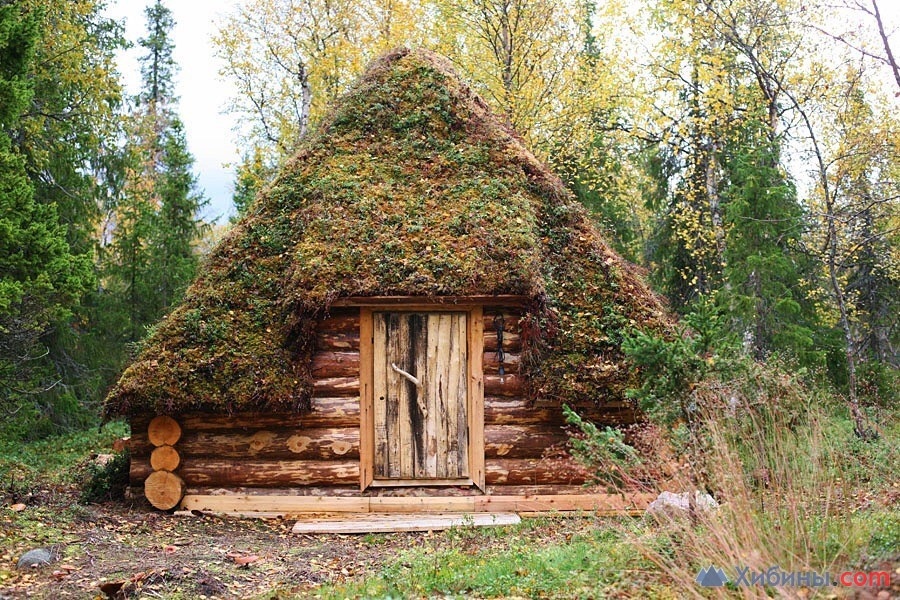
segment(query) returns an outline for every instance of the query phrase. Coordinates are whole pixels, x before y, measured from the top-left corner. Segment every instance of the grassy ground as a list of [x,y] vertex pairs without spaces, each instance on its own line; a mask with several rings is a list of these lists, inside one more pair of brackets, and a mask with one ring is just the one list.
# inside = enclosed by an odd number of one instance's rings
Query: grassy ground
[[[699,523],[692,527],[660,525],[641,519],[557,518],[528,519],[513,527],[472,530],[460,529],[439,533],[344,536],[298,536],[288,533],[293,522],[225,519],[210,516],[176,517],[121,502],[89,505],[78,503],[78,487],[85,474],[84,464],[94,453],[106,451],[125,428],[115,424],[103,428],[24,445],[0,447],[0,597],[79,598],[102,596],[101,586],[122,583],[128,597],[165,598],[305,598],[439,597],[678,598],[701,594],[691,579],[698,568],[678,545],[710,543],[724,533],[717,524]],[[889,487],[873,497],[860,497],[843,507],[840,527],[830,520],[808,535],[823,539],[806,547],[822,548],[824,559],[836,567],[896,569],[900,566],[900,488],[892,497]],[[60,559],[44,568],[16,571],[15,562],[23,552],[36,547],[54,547]],[[857,592],[860,597],[887,598],[900,594],[900,572],[893,572],[894,589]],[[808,597],[813,590],[781,590],[777,594]],[[682,573],[666,560],[684,561]],[[829,589],[822,597],[845,591]]]

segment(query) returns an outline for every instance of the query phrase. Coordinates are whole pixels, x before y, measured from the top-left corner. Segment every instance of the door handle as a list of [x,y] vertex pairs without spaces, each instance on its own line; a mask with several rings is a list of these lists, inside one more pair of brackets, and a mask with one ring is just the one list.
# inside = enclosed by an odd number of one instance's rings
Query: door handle
[[395,363],[390,363],[393,370],[411,382],[420,390],[422,389],[422,385],[418,378],[415,377],[406,371],[397,366]]
[[391,368],[396,372],[414,384],[419,392],[416,396],[416,402],[419,409],[423,416],[427,416],[428,412],[427,405],[424,399],[423,387],[419,379],[399,367],[395,363],[391,363]]

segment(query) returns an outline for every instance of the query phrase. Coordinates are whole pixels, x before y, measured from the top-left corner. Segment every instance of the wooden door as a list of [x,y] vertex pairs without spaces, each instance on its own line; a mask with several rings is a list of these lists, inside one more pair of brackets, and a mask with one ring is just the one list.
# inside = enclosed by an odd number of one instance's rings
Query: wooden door
[[466,312],[373,312],[373,373],[372,382],[374,406],[374,478],[383,480],[438,479],[463,479],[469,477],[469,464],[467,318]]

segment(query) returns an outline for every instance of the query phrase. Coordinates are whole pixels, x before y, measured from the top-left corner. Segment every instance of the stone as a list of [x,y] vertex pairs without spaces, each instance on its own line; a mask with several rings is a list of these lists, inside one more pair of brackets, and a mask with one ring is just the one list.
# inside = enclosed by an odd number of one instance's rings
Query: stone
[[54,554],[52,550],[47,548],[38,548],[29,551],[22,555],[17,563],[17,568],[19,569],[40,566],[48,564],[54,560]]
[[656,517],[680,517],[687,516],[691,509],[691,498],[693,494],[693,510],[697,513],[704,513],[718,508],[719,504],[712,496],[696,490],[692,492],[676,493],[664,491],[647,507],[647,514]]

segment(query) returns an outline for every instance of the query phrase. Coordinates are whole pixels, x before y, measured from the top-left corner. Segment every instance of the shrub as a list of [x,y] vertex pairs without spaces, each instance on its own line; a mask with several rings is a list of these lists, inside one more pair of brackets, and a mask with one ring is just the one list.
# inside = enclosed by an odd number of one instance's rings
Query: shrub
[[641,409],[652,421],[670,425],[679,421],[690,422],[696,407],[691,401],[691,392],[698,383],[706,378],[711,372],[734,369],[733,341],[721,335],[721,315],[711,303],[698,303],[695,312],[687,314],[673,336],[668,336],[640,331],[624,338],[622,348],[628,359],[640,372],[640,387],[627,390],[627,396],[637,401]]
[[593,467],[592,472],[596,483],[605,484],[611,489],[620,489],[627,484],[635,483],[635,474],[641,462],[635,449],[626,443],[623,431],[606,426],[602,430],[591,422],[584,420],[568,406],[564,404],[563,411],[567,422],[577,428],[578,433],[571,438],[572,452],[576,459],[588,467]]
[[98,503],[107,501],[124,499],[126,489],[129,483],[130,457],[128,451],[114,453],[108,460],[102,462],[95,460],[89,463],[86,468],[85,478],[80,497],[82,503]]

